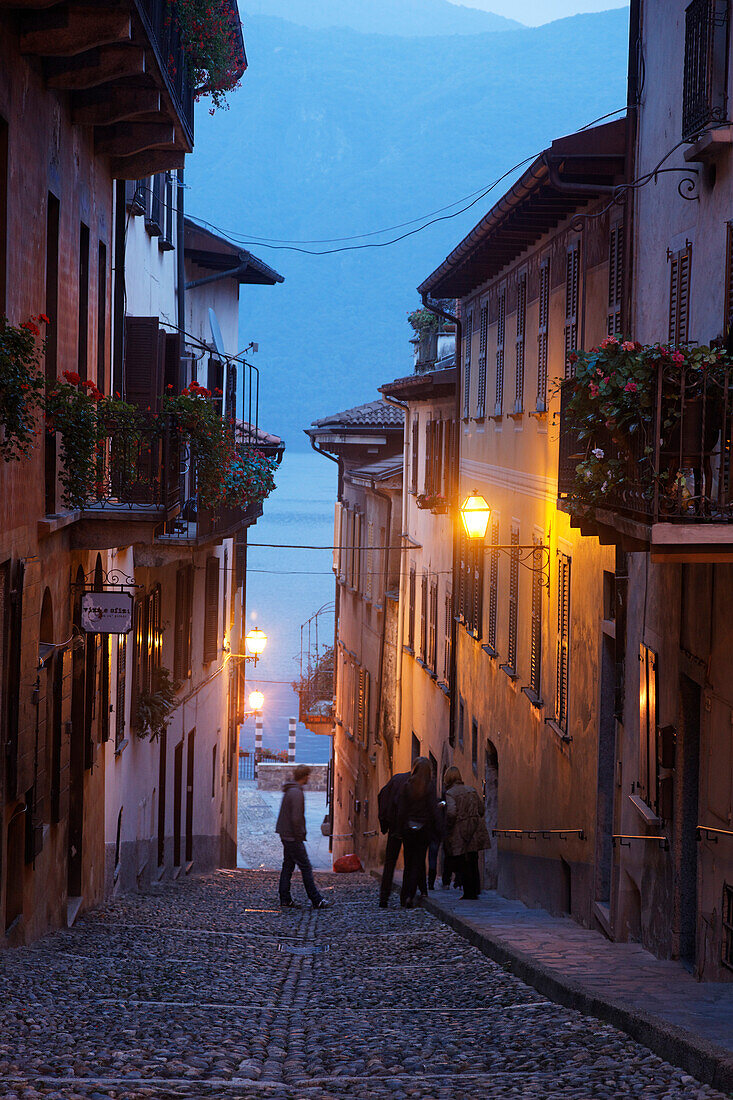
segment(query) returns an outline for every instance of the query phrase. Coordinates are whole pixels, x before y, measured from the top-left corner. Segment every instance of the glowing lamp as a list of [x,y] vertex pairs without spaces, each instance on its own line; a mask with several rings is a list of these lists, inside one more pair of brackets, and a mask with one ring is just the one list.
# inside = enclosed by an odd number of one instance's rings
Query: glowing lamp
[[249,694],[249,703],[251,710],[257,712],[261,711],[264,704],[264,695],[259,691],[254,690]]
[[262,654],[267,644],[268,639],[266,634],[258,628],[253,628],[246,636],[245,641],[246,647],[249,653],[258,656]]
[[483,539],[486,534],[491,514],[491,510],[485,498],[475,490],[464,500],[460,509],[461,519],[468,539]]

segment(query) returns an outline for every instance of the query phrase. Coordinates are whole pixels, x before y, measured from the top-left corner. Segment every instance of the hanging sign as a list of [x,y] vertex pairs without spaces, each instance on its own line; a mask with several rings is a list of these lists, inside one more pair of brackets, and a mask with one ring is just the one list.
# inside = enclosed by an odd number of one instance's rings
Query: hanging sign
[[82,596],[81,615],[81,622],[84,630],[91,633],[120,634],[129,633],[132,628],[133,598],[130,593],[122,592],[103,591],[101,592],[89,592]]

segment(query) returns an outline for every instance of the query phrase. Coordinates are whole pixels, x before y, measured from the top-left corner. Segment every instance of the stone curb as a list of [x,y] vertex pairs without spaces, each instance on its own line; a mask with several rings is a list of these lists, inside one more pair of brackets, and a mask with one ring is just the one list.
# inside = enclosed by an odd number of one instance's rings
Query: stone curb
[[[590,992],[579,982],[560,976],[531,955],[479,928],[469,920],[444,909],[429,897],[421,900],[421,906],[445,923],[489,958],[548,998],[563,1006],[597,1018],[624,1032],[666,1061],[681,1068],[702,1082],[733,1097],[733,1056],[729,1051],[659,1017],[634,1008],[611,997],[600,997]],[[378,882],[382,875],[374,870],[372,874]]]

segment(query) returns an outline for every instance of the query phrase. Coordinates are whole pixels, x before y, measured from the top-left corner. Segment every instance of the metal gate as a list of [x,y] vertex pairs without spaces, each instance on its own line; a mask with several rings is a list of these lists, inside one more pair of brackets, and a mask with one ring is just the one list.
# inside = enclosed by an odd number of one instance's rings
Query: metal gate
[[239,781],[250,780],[254,780],[256,776],[255,761],[255,757],[254,753],[239,750],[239,768],[238,775]]

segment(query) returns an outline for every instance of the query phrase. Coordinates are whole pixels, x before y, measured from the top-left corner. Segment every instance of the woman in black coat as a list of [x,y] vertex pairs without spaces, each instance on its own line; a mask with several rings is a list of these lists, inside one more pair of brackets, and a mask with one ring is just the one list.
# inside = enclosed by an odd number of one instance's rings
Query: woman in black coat
[[440,835],[439,815],[437,799],[430,760],[421,757],[415,761],[409,778],[400,792],[398,807],[398,826],[403,843],[404,857],[404,870],[400,901],[402,907],[411,908],[419,884],[425,880],[425,862],[429,842]]

